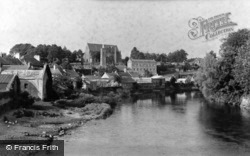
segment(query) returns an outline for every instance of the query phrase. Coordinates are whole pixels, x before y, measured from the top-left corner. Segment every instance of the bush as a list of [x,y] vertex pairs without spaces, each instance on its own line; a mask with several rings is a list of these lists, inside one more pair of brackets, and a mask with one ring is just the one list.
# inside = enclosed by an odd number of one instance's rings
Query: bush
[[26,92],[23,92],[18,95],[14,96],[12,103],[13,107],[15,108],[20,107],[25,108],[29,108],[34,102],[35,101],[33,97],[30,96],[28,92],[24,91]]

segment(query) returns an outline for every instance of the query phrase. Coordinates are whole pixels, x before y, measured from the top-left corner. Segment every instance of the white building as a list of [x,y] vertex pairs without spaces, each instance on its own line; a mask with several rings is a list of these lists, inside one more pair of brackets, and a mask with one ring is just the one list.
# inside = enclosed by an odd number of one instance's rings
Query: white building
[[142,76],[145,72],[145,70],[149,71],[150,73],[154,75],[157,74],[157,62],[154,60],[150,60],[134,59],[129,59],[127,63],[128,68],[129,68],[133,71],[140,73]]

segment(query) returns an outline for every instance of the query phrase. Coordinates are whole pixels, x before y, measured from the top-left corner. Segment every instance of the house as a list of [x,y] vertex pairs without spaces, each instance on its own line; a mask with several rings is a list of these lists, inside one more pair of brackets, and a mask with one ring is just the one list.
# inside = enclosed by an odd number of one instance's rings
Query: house
[[116,73],[109,73],[105,72],[101,78],[104,79],[108,79],[113,80],[116,78],[114,77],[120,76]]
[[154,83],[155,88],[160,88],[164,89],[165,87],[165,77],[158,75],[156,75],[152,77],[151,77],[153,85]]
[[22,57],[21,56],[20,61],[24,63],[23,64],[29,65],[31,69],[39,69],[43,68],[43,65],[40,61],[40,56],[38,55],[33,55],[35,56],[30,55],[26,55]]
[[176,82],[177,83],[186,83],[187,79],[188,78],[178,78]]
[[96,90],[97,88],[97,82],[98,82],[102,81],[101,77],[92,75],[83,75],[82,78],[83,86],[82,84],[82,89],[89,90],[89,89],[92,90]]
[[201,64],[203,60],[202,58],[195,58],[193,59],[188,63],[193,66],[194,65],[201,66]]
[[64,69],[64,75],[67,77],[72,80],[74,89],[75,89],[79,88],[77,86],[77,82],[80,81],[81,81],[80,75],[74,70]]
[[120,81],[120,77],[119,76],[116,72],[114,73],[107,73],[105,72],[101,78],[104,79],[108,80],[108,84],[105,86],[108,87],[108,86],[111,87],[119,86]]
[[54,63],[53,68],[50,68],[50,69],[52,76],[53,79],[57,77],[58,77],[62,76],[64,72],[62,68],[59,66],[55,64]]
[[128,68],[129,68],[133,71],[137,72],[141,75],[144,75],[145,73],[145,71],[147,71],[152,74],[154,75],[157,74],[157,62],[155,60],[151,60],[135,59],[129,59],[127,63]]
[[[117,45],[98,44],[92,43],[87,43],[87,44],[83,58],[84,58],[84,62],[89,63],[93,65],[97,65],[95,64],[102,66],[106,66],[107,64],[107,57],[112,54],[113,56],[112,62],[115,64],[119,63],[121,60],[121,53],[118,49]],[[109,50],[110,52],[110,53],[108,52]]]
[[18,93],[20,90],[20,81],[17,75],[7,74],[0,74],[0,92],[9,92]]
[[38,70],[30,69],[30,66],[24,65],[18,65],[20,66],[15,65],[3,66],[2,67],[0,70],[3,75],[5,74],[10,75],[8,74],[16,75],[19,77],[20,81],[20,87],[21,91],[26,91],[32,96],[38,98],[42,100],[51,98],[52,92],[52,75],[49,67],[46,63],[43,68]]
[[73,67],[72,68],[76,70],[77,69],[83,69],[83,66],[81,62],[73,62],[69,64]]
[[137,82],[133,79],[132,78],[130,74],[129,73],[122,72],[120,73],[119,74],[120,78],[121,76],[121,86],[126,89],[130,89],[129,90],[134,88],[134,87],[136,83]]
[[12,56],[8,55],[7,55],[4,53],[0,53],[0,64],[5,65],[22,65],[22,62],[18,59]]

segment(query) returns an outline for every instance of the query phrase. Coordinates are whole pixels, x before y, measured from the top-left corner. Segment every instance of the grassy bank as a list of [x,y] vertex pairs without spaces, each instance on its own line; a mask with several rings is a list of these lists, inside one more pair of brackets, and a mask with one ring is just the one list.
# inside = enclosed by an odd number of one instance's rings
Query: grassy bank
[[[74,95],[72,99],[62,99],[55,101],[51,102],[47,102],[37,101],[34,104],[30,103],[25,107],[22,106],[18,108],[13,109],[3,114],[0,118],[0,139],[6,140],[7,139],[55,139],[66,134],[70,134],[71,130],[77,128],[85,123],[90,120],[97,119],[104,119],[110,116],[116,106],[123,98],[127,98],[130,94],[125,91],[119,90],[115,92],[110,92],[102,93],[95,95],[88,93],[81,93]],[[28,98],[29,102],[32,100]]]

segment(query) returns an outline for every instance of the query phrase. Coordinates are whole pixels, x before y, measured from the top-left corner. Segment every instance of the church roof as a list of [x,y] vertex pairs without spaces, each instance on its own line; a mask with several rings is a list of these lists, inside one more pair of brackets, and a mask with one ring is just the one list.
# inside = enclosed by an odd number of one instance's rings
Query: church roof
[[[101,47],[102,49],[103,44],[88,43],[87,43],[87,47],[88,46],[90,51],[100,51]],[[116,45],[110,45],[104,44],[104,48],[112,47],[116,47],[118,49]]]

